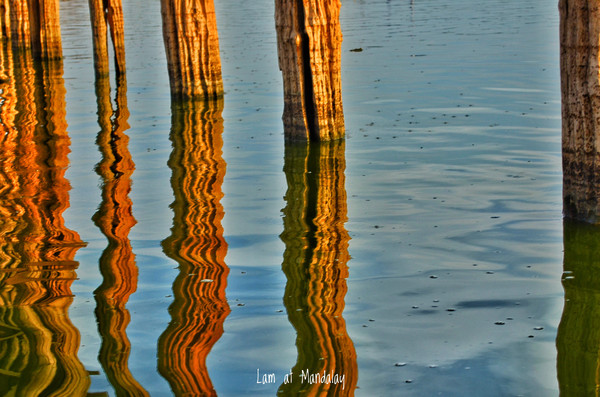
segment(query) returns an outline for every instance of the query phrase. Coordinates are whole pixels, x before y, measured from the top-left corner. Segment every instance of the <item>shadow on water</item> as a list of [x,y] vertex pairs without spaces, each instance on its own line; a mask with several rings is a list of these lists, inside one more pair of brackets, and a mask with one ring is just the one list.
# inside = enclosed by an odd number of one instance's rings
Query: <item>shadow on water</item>
[[129,114],[127,107],[125,76],[118,78],[116,94],[116,107],[114,112],[110,96],[110,83],[108,77],[99,77],[96,81],[96,91],[98,110],[98,122],[101,128],[96,141],[103,158],[95,169],[102,179],[102,201],[98,210],[93,217],[95,223],[107,238],[108,244],[99,261],[103,282],[95,291],[96,307],[96,318],[102,341],[98,358],[107,377],[114,389],[117,396],[149,396],[148,392],[135,380],[128,367],[131,345],[126,334],[126,329],[130,321],[130,313],[125,307],[130,295],[136,291],[138,272],[134,255],[128,236],[131,229],[136,223],[132,213],[132,203],[128,196],[131,189],[131,176],[135,167],[128,149],[128,138],[124,131],[129,128],[127,121]]
[[600,394],[600,227],[573,221],[564,221],[564,273],[562,281],[565,293],[565,299],[564,308],[557,336],[557,367],[559,387],[561,396],[596,396]]
[[224,212],[220,201],[223,195],[222,188],[226,165],[222,157],[223,99],[209,101],[173,102],[171,139],[173,148],[168,164],[172,171],[171,183],[175,199],[172,205],[174,216],[171,234],[162,244],[164,253],[179,264],[179,273],[173,284],[174,301],[170,307],[171,322],[158,341],[158,368],[163,377],[168,381],[174,394],[178,396],[198,395],[207,396],[216,395],[206,364],[206,359],[213,346],[223,334],[223,324],[230,311],[225,294],[229,270],[225,262],[227,246],[223,236],[222,220]]
[[89,386],[90,378],[77,356],[80,340],[79,332],[69,319],[68,311],[73,299],[70,287],[76,276],[77,263],[74,259],[77,250],[85,245],[77,233],[65,227],[62,213],[68,208],[70,184],[65,178],[70,142],[66,129],[65,110],[65,93],[61,61],[33,62],[30,53],[12,50],[10,45],[2,44],[2,71],[0,117],[1,121],[0,150],[0,389],[7,395],[18,396],[56,395],[84,396]]
[[296,344],[299,356],[290,376],[286,377],[277,394],[286,396],[307,395],[352,396],[357,382],[358,371],[354,346],[346,330],[345,322],[342,316],[347,286],[349,252],[348,248],[349,236],[344,226],[347,219],[347,210],[344,173],[345,167],[345,141],[339,140],[330,142],[286,145],[284,169],[288,187],[285,198],[284,229],[281,238],[285,245],[282,268],[287,279],[283,301],[290,321],[297,333]]

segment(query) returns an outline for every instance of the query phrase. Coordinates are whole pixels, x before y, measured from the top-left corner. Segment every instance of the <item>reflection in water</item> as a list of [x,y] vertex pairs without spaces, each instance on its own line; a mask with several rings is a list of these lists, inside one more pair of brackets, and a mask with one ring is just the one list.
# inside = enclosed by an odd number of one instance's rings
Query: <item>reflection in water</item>
[[62,214],[69,205],[69,183],[64,176],[67,166],[70,141],[66,132],[65,109],[65,92],[60,61],[33,63],[29,52],[22,51],[12,52],[11,45],[4,45],[2,57],[3,70],[9,77],[0,83],[1,94],[0,183],[0,389],[8,395],[23,396],[52,395],[84,396],[90,383],[89,377],[77,356],[80,340],[79,332],[69,320],[68,310],[73,298],[70,287],[76,277],[75,270],[79,264],[73,260],[77,250],[84,245],[77,233],[65,227]]
[[[284,300],[289,319],[297,333],[298,360],[292,371],[292,381],[281,385],[279,392],[287,396],[306,395],[353,396],[358,373],[354,346],[346,331],[345,322],[342,316],[346,287],[349,236],[344,227],[347,216],[344,170],[345,166],[345,144],[343,140],[315,144],[287,145],[285,151],[285,171],[288,187],[285,199],[287,204],[284,210],[284,231],[281,236],[286,247],[282,267],[287,279]],[[319,379],[302,377],[302,373],[320,374]],[[331,376],[323,384],[319,380],[323,374]]]
[[557,364],[559,387],[562,396],[600,396],[600,227],[569,221],[564,222],[564,267],[563,284],[565,292],[565,303],[557,337],[557,349],[558,353]]
[[98,107],[98,121],[101,129],[96,139],[103,158],[96,168],[103,181],[102,190],[102,203],[93,218],[94,222],[108,239],[108,245],[100,259],[100,270],[104,280],[95,293],[95,298],[97,303],[96,314],[99,332],[102,338],[99,359],[106,375],[118,396],[145,396],[149,395],[134,378],[127,365],[131,347],[125,331],[130,320],[130,313],[125,307],[130,295],[137,289],[137,269],[133,252],[128,236],[129,232],[136,222],[132,214],[132,203],[128,196],[131,189],[131,175],[135,168],[128,149],[128,137],[123,132],[129,127],[127,120],[129,115],[126,99],[126,82],[123,74],[118,79],[116,98],[116,109],[113,113],[110,95],[110,85],[108,77],[99,77],[96,82],[96,91]]
[[173,205],[174,218],[171,236],[163,241],[164,253],[178,262],[180,272],[173,284],[174,301],[170,307],[171,322],[159,340],[159,352],[158,365],[160,373],[168,380],[175,395],[184,396],[216,395],[206,367],[206,357],[223,332],[223,323],[230,311],[225,294],[227,278],[229,270],[225,263],[227,247],[223,234],[221,223],[224,213],[220,200],[223,195],[221,189],[226,165],[222,157],[222,142],[223,122],[221,116],[223,108],[223,99],[213,101],[172,103],[172,137],[173,149],[169,162],[172,173],[171,182],[175,198]]

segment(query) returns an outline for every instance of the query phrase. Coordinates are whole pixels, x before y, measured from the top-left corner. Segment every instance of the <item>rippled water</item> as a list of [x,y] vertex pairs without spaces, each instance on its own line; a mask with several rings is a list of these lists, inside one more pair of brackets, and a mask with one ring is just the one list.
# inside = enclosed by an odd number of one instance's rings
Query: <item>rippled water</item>
[[[567,305],[561,326],[565,290],[592,308],[595,297],[585,295],[586,284],[563,287],[563,224],[561,210],[559,57],[556,1],[343,0],[341,19],[343,33],[342,80],[347,139],[336,144],[285,147],[283,140],[281,75],[278,69],[272,0],[216,0],[225,100],[212,107],[171,105],[160,22],[160,1],[125,0],[127,80],[95,82],[87,2],[61,1],[64,67],[50,75],[49,95],[60,95],[57,129],[69,133],[50,145],[51,154],[31,166],[24,164],[3,168],[11,180],[42,169],[31,203],[26,192],[3,198],[3,207],[23,206],[24,219],[5,211],[3,223],[38,227],[45,245],[19,246],[17,242],[35,234],[5,229],[3,250],[27,263],[55,262],[74,296],[54,305],[21,303],[3,314],[4,335],[28,335],[29,346],[39,346],[38,364],[10,370],[30,375],[45,367],[44,357],[52,357],[81,379],[67,395],[193,395],[213,387],[220,396],[298,395],[303,368],[344,375],[344,387],[331,388],[330,395],[385,396],[558,395],[579,395],[567,385],[594,382],[595,356],[570,373],[571,363],[582,362],[577,345],[582,329],[595,323],[593,311],[576,324],[578,305]],[[571,263],[594,262],[595,232],[566,225],[564,270],[587,273]],[[586,252],[581,241],[591,241],[589,259],[567,258],[569,252]],[[275,373],[274,383],[257,384],[257,373]],[[21,152],[1,157],[5,165],[29,150],[24,143]],[[54,259],[28,258],[31,249]],[[39,226],[45,218],[58,219],[54,226]],[[48,390],[69,377],[58,374]],[[51,243],[59,232],[69,243]],[[62,347],[44,351],[44,340]],[[283,381],[292,368],[292,383]]]

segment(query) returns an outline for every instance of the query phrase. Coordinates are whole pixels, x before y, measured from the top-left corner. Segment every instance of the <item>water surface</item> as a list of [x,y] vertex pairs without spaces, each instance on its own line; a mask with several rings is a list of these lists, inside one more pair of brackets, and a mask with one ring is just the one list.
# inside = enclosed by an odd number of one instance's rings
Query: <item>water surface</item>
[[[561,211],[560,116],[557,7],[554,1],[347,0],[342,3],[342,80],[347,139],[336,144],[285,147],[283,136],[283,97],[271,0],[216,2],[225,95],[220,104],[171,104],[161,29],[159,1],[125,0],[127,81],[95,81],[87,2],[61,1],[64,61],[49,78],[58,89],[42,95],[61,95],[56,126],[40,127],[58,143],[35,149],[44,162],[32,204],[20,196],[3,198],[3,202],[27,207],[23,220],[8,212],[2,218],[31,227],[47,217],[64,222],[39,229],[42,241],[51,241],[57,230],[71,243],[57,251],[69,288],[52,307],[33,300],[13,307],[4,301],[3,323],[8,333],[70,335],[68,350],[40,352],[37,357],[54,357],[81,377],[68,395],[196,395],[212,388],[220,396],[296,395],[302,388],[317,394],[319,387],[301,383],[302,369],[344,375],[345,386],[331,384],[330,395],[384,396],[555,395],[578,376],[558,360],[579,360],[561,352],[582,327],[567,320],[560,327],[565,291],[571,288],[563,279],[563,227]],[[3,251],[16,252],[29,264],[22,241],[33,234],[7,229]],[[34,172],[24,163],[3,168],[8,176]],[[39,326],[33,315],[8,311],[31,311],[48,320]],[[14,123],[23,134],[32,126],[17,118]],[[44,255],[49,244],[30,249]]]

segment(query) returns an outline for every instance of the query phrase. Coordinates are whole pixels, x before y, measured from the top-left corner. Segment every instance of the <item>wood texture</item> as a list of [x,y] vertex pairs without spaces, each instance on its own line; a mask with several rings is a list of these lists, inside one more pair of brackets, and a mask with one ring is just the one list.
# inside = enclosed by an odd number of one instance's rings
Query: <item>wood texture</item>
[[14,48],[32,48],[35,57],[46,60],[62,58],[62,48],[59,11],[59,0],[0,0],[1,21],[2,27],[2,38],[9,38]]
[[32,46],[36,57],[47,60],[62,58],[62,48],[59,11],[59,0],[29,0],[29,7],[30,27]]
[[599,61],[600,19],[599,3],[594,0],[561,0],[559,4],[560,20],[560,52],[562,107],[563,198],[565,216],[594,223],[599,223],[600,199],[600,104]]
[[108,30],[110,32],[115,58],[115,69],[117,76],[126,72],[125,62],[124,25],[122,6],[121,0],[89,0],[90,16],[92,28],[94,56],[94,61],[96,73],[100,76],[108,75],[109,71],[108,48]]
[[283,119],[286,141],[328,140],[342,138],[345,134],[341,86],[341,51],[342,35],[339,17],[341,2],[337,0],[275,0],[275,13],[278,48],[279,66],[282,72],[284,87],[284,108]]
[[174,98],[195,98],[214,99],[223,96],[223,88],[216,17],[213,0],[161,0],[163,31],[170,83],[171,93]]

